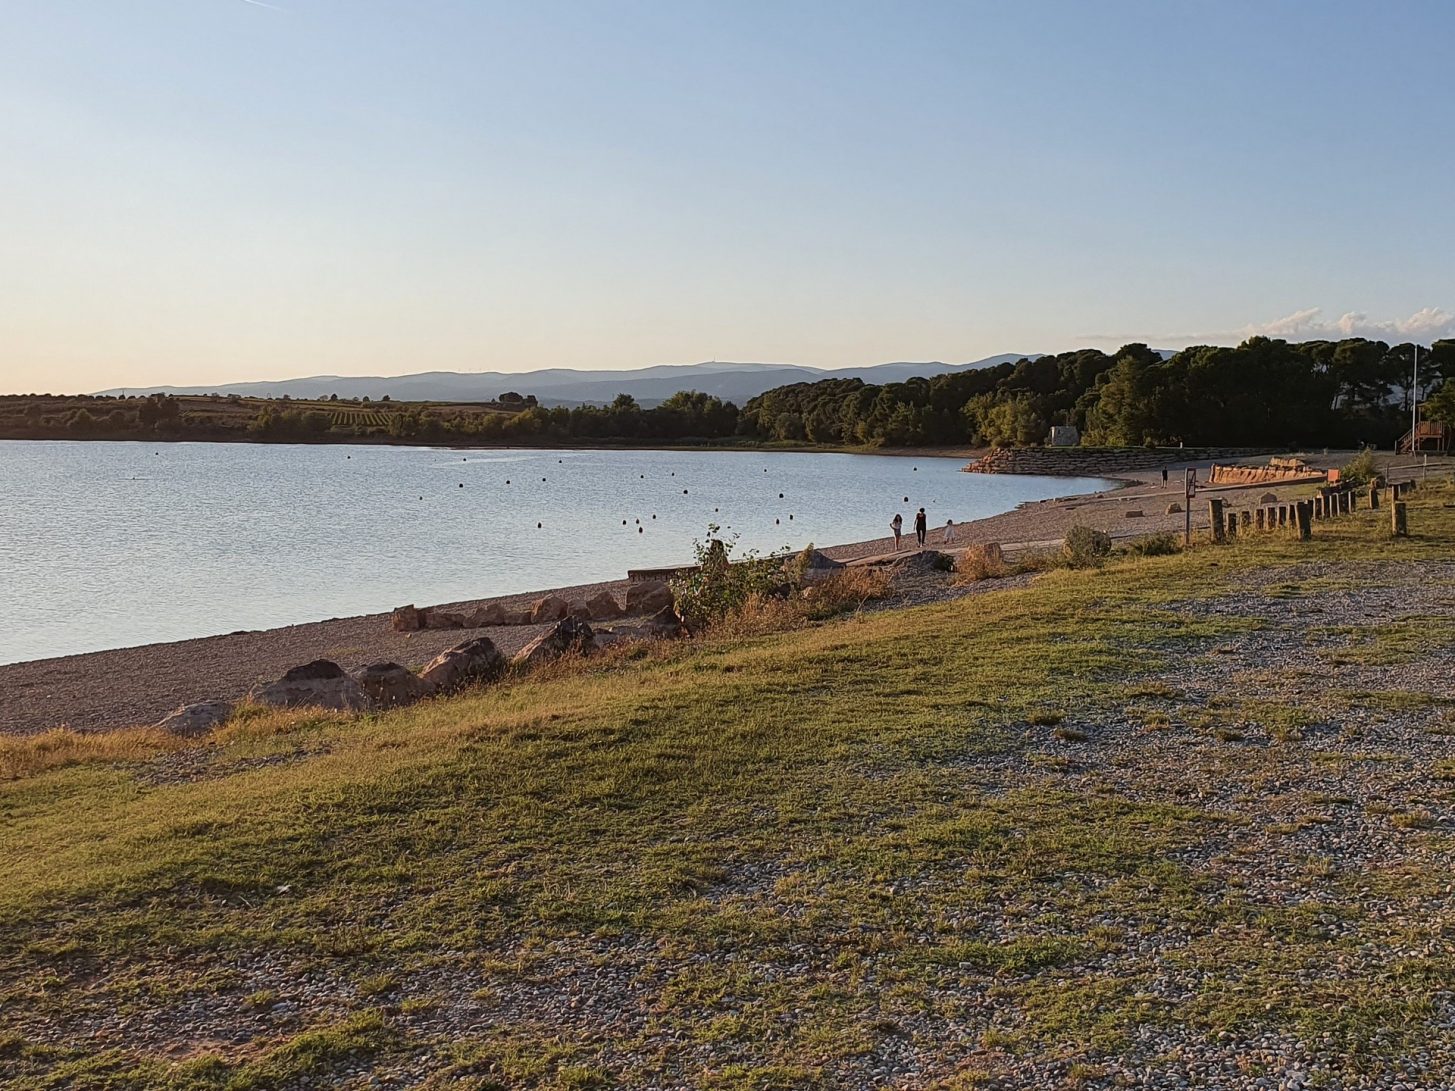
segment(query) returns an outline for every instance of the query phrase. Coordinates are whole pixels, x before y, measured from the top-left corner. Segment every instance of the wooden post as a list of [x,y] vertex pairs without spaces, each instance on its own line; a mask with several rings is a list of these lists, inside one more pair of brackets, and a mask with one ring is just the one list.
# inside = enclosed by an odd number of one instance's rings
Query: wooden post
[[1408,537],[1407,506],[1404,501],[1396,501],[1391,504],[1391,532],[1394,537]]
[[1322,519],[1326,518],[1328,513],[1327,500],[1326,496],[1319,494],[1314,497],[1312,501],[1312,516],[1317,519]]
[[1229,512],[1227,516],[1227,526],[1226,533],[1229,540],[1235,540],[1238,532],[1238,520],[1237,513],[1233,512]]
[[1208,501],[1209,505],[1210,523],[1214,543],[1222,543],[1226,540],[1223,500],[1214,498]]
[[1377,485],[1371,484],[1369,492],[1370,509],[1374,510],[1378,510],[1380,506],[1380,490]]
[[1296,503],[1297,530],[1299,539],[1305,541],[1311,539],[1312,503],[1306,501]]
[[1341,490],[1338,494],[1338,510],[1340,514],[1349,514],[1351,511],[1351,503],[1350,505],[1351,493],[1347,490]]

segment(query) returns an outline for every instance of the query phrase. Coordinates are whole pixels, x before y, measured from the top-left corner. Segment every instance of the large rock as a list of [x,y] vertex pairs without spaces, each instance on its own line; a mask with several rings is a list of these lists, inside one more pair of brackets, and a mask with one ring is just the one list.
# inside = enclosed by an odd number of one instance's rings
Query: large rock
[[513,661],[516,666],[529,669],[558,658],[569,653],[587,654],[595,648],[594,634],[589,624],[569,617],[558,622],[552,629],[538,637],[517,654]]
[[446,630],[461,629],[469,627],[470,620],[465,614],[455,611],[449,611],[436,607],[431,607],[424,611],[424,627],[433,630]]
[[248,694],[248,699],[262,705],[287,708],[314,707],[344,711],[362,711],[372,707],[369,698],[354,680],[336,663],[326,660],[317,660],[308,664],[291,669],[279,680],[254,687]]
[[533,603],[530,609],[530,622],[535,624],[559,621],[569,616],[570,612],[570,605],[564,600],[555,596],[547,596]]
[[621,617],[624,612],[614,595],[607,591],[602,590],[586,599],[584,604],[589,612],[591,620],[611,620]]
[[653,614],[644,624],[643,630],[646,635],[659,639],[675,639],[689,635],[689,628],[678,614],[673,606],[668,605]]
[[489,602],[477,609],[472,619],[474,627],[500,626],[508,623],[506,619],[507,612],[500,602]]
[[412,703],[433,693],[433,686],[400,664],[392,662],[382,662],[368,665],[353,674],[354,679],[367,696],[379,707],[394,707]]
[[214,700],[191,704],[178,709],[159,722],[155,726],[172,734],[183,737],[192,737],[202,735],[223,724],[231,716],[235,705],[230,701]]
[[674,600],[670,588],[665,581],[643,581],[629,584],[626,591],[626,612],[630,614],[653,614],[664,608],[673,605]]
[[903,571],[914,572],[947,571],[953,567],[953,562],[949,556],[936,550],[924,549],[896,556],[889,561],[890,566]]
[[391,613],[391,630],[398,632],[406,632],[417,631],[423,627],[423,619],[421,611],[411,604],[397,608]]
[[808,548],[798,555],[799,562],[805,571],[825,571],[846,568],[845,562],[838,561],[813,548]]
[[478,637],[448,649],[428,664],[418,678],[435,690],[446,691],[470,684],[493,681],[503,673],[507,665],[505,658],[488,637]]

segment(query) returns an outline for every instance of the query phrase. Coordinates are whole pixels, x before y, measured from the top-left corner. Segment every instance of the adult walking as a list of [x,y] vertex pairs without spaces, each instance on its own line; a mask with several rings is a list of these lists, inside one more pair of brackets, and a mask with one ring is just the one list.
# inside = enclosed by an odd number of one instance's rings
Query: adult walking
[[915,518],[915,531],[919,548],[922,549],[926,546],[927,530],[927,516],[924,508],[920,506]]
[[901,514],[896,512],[891,521],[890,525],[893,535],[895,543],[895,551],[898,552],[901,547],[901,540],[903,520]]

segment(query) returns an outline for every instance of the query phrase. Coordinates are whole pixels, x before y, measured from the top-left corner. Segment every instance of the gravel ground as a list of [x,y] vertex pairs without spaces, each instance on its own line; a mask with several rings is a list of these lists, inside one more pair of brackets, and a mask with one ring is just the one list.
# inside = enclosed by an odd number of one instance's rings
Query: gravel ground
[[[1323,966],[1300,965],[1294,985],[1313,989],[1345,977],[1376,980],[1400,959],[1440,956],[1455,928],[1452,887],[1369,890],[1357,922],[1329,903],[1340,876],[1404,869],[1455,874],[1455,805],[1437,765],[1454,754],[1455,653],[1448,644],[1388,662],[1340,663],[1338,692],[1330,691],[1328,663],[1348,648],[1348,635],[1323,630],[1331,619],[1363,625],[1455,619],[1455,562],[1421,567],[1306,565],[1257,577],[1236,594],[1171,604],[1181,615],[1257,623],[1202,649],[1168,643],[1169,658],[1137,681],[1139,694],[1126,703],[1067,710],[1066,724],[1085,734],[1082,741],[1057,740],[1048,727],[1027,727],[1018,746],[949,763],[967,792],[1006,793],[1055,771],[1060,786],[1075,795],[1194,806],[1224,820],[1176,860],[1210,886],[1235,889],[1252,908],[1306,910],[1327,935],[1355,938]],[[516,971],[495,974],[473,952],[445,953],[388,990],[400,1024],[421,1044],[460,1034],[520,1033],[589,1047],[594,1063],[632,1088],[690,1088],[731,1059],[731,1046],[679,1033],[661,997],[685,972],[734,971],[763,983],[806,989],[833,984],[842,935],[774,948],[756,960],[741,945],[683,955],[628,930],[609,936],[579,935],[496,953]],[[1047,1051],[1008,1051],[993,1036],[1017,1029],[1017,1010],[1002,994],[1032,975],[1003,974],[993,987],[951,968],[910,1015],[899,1009],[866,1053],[830,1060],[811,1083],[830,1088],[923,1088],[966,1068],[984,1074],[975,1087],[1304,1089],[1321,1087],[1435,1091],[1455,1084],[1455,1001],[1449,981],[1429,985],[1427,1019],[1448,1032],[1430,1047],[1353,1071],[1334,1038],[1228,1031],[1212,1037],[1162,1021],[1150,1021],[1093,1066]],[[101,1004],[66,1027],[32,1027],[39,1039],[122,1038],[133,1048],[230,1048],[348,1013],[367,1001],[347,964],[298,963],[285,954],[249,952],[234,966],[240,980],[227,996],[163,999],[120,1012]],[[1076,975],[1146,980],[1147,1003],[1175,1008],[1207,992],[1203,962],[1187,955],[1208,938],[1174,922],[1150,931],[1137,906],[1109,898],[1096,924],[1126,939],[1076,968]],[[1002,900],[966,901],[951,919],[915,915],[916,877],[895,883],[905,922],[933,945],[946,930],[1004,938],[1056,934],[1059,924]],[[770,860],[733,868],[705,897],[791,916],[799,909],[782,884],[807,877]],[[444,1053],[423,1044],[414,1054],[377,1065],[364,1058],[337,1073],[340,1087],[443,1087]],[[898,585],[900,603],[992,590],[1025,578],[951,590],[944,576],[924,573]],[[1267,721],[1266,706],[1304,711],[1296,739]],[[888,962],[853,985],[862,996],[895,987]],[[1407,707],[1364,698],[1365,694],[1419,694]],[[1417,815],[1417,829],[1391,820],[1393,813]],[[1337,875],[1309,871],[1317,860],[1331,861]],[[185,752],[162,759],[162,765],[192,761]],[[1204,712],[1216,722],[1189,730]]]

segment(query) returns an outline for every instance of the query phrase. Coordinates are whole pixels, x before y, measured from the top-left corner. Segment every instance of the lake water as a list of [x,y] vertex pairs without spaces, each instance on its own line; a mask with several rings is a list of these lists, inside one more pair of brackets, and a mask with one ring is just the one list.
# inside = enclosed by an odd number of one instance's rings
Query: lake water
[[0,663],[10,662],[388,610],[406,602],[430,604],[619,578],[630,568],[689,562],[694,541],[715,521],[756,550],[842,543],[884,536],[892,513],[902,512],[908,533],[916,507],[926,506],[932,527],[1007,511],[1022,502],[1102,488],[1095,480],[963,474],[961,459],[726,451],[476,450],[367,446],[2,441],[0,450]]

